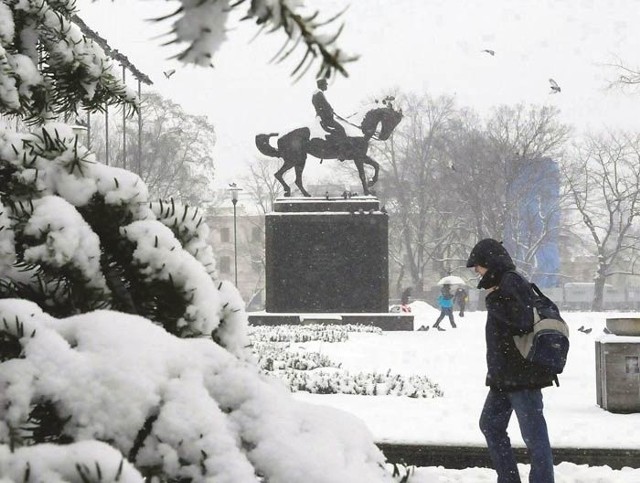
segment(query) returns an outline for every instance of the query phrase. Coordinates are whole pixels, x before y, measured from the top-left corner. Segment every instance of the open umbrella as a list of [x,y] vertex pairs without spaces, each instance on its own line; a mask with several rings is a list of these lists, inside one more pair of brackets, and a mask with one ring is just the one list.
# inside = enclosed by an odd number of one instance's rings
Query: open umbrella
[[453,275],[448,275],[439,280],[437,283],[438,286],[447,285],[466,285],[466,282],[460,277]]

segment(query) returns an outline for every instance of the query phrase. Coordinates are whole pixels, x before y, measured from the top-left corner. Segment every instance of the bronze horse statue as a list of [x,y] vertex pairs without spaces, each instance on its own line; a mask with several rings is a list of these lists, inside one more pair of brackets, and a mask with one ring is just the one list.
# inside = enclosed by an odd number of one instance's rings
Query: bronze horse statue
[[[311,138],[311,130],[307,127],[296,128],[277,139],[277,148],[270,144],[270,138],[278,135],[278,133],[256,135],[255,142],[259,151],[266,156],[282,158],[284,162],[281,168],[275,173],[275,177],[283,186],[285,196],[291,196],[291,187],[284,181],[283,174],[294,167],[296,176],[295,183],[303,195],[307,197],[311,196],[303,186],[302,176],[308,154],[322,160],[327,159],[353,160],[358,171],[365,195],[370,194],[369,188],[377,182],[379,171],[379,164],[367,155],[369,142],[372,137],[379,140],[386,141],[403,117],[401,111],[396,111],[390,103],[385,103],[383,107],[376,108],[368,111],[364,117],[360,126],[364,136],[356,136],[338,137],[330,135],[325,138]],[[374,168],[374,174],[371,180],[367,183],[364,167],[365,163]],[[376,133],[379,124],[380,132]]]

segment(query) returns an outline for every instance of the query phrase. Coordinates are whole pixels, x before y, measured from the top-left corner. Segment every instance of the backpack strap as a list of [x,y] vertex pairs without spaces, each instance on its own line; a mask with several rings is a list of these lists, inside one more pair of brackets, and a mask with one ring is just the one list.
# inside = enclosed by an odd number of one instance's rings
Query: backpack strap
[[546,298],[546,297],[534,282],[530,282],[530,284],[534,292],[537,296]]

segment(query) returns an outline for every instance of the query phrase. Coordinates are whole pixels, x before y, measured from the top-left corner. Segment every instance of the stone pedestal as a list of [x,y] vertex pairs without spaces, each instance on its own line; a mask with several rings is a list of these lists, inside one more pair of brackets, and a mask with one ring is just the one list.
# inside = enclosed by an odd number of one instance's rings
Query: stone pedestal
[[266,311],[283,313],[334,312],[345,312],[356,313],[388,311],[388,216],[379,210],[379,202],[376,198],[363,197],[359,199],[339,200],[328,200],[315,198],[279,200],[274,204],[274,211],[266,216],[265,224],[266,276]]
[[629,413],[640,412],[640,337],[628,336],[608,335],[595,342],[596,364],[596,390],[597,404],[607,411],[618,413]]
[[[404,330],[413,330],[413,316],[401,318],[396,314],[388,314],[388,215],[380,210],[378,198],[362,196],[348,199],[336,198],[285,198],[275,201],[273,212],[265,217],[266,296],[264,314],[250,314],[250,323],[277,323],[278,319],[287,320],[304,315],[307,320],[313,320],[313,314],[336,314],[337,323],[372,323],[374,314],[378,325],[400,327]],[[319,320],[327,319],[318,315]]]

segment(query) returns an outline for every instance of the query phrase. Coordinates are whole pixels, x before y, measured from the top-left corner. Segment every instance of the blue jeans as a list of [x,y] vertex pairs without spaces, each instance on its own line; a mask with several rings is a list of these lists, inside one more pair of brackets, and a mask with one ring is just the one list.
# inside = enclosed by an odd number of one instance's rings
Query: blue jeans
[[453,315],[453,308],[441,308],[441,312],[433,327],[437,329],[439,325],[442,320],[443,320],[445,316],[448,316],[452,328],[456,328],[456,326]]
[[515,412],[523,439],[528,449],[531,462],[531,469],[529,477],[529,483],[554,483],[553,457],[549,440],[546,422],[543,413],[542,393],[540,389],[532,389],[504,392],[490,389],[480,419],[480,428],[486,439],[490,456],[498,476],[498,483],[521,483],[516,462],[507,431],[511,413]]

